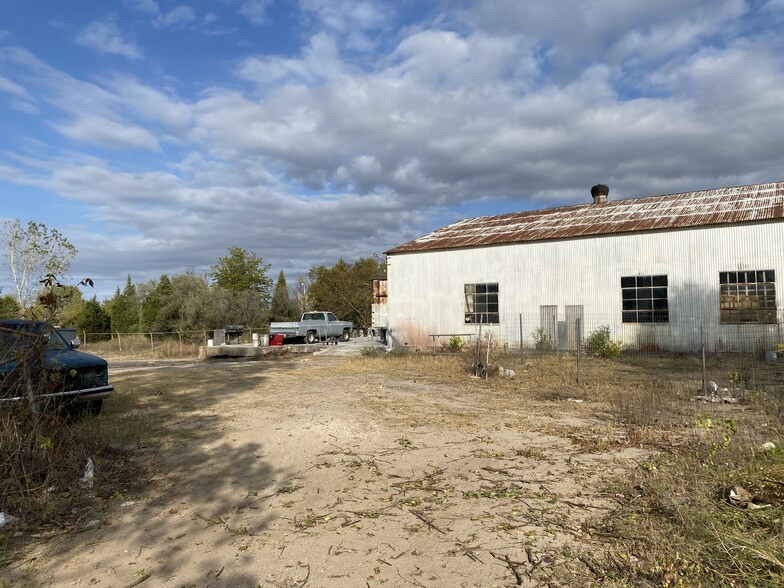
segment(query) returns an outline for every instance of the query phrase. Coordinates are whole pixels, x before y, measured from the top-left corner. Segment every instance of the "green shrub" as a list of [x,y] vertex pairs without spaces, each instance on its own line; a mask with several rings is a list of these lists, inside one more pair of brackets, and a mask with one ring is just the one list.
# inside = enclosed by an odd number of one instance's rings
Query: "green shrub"
[[441,346],[443,350],[454,353],[461,351],[464,346],[462,339],[458,336],[451,336],[448,341],[443,343]]
[[534,342],[534,345],[537,350],[552,350],[554,346],[552,338],[550,334],[546,329],[539,327],[533,331],[531,335]]
[[609,326],[603,325],[590,333],[587,338],[586,343],[587,349],[605,358],[613,358],[619,355],[622,345],[621,341],[616,341],[612,339],[610,332]]

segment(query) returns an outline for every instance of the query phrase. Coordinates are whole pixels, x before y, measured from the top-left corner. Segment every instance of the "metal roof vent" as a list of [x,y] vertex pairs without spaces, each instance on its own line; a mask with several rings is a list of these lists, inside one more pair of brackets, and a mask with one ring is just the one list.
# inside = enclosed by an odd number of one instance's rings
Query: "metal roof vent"
[[593,203],[606,203],[608,199],[609,189],[608,185],[598,184],[591,188],[591,194],[593,198]]

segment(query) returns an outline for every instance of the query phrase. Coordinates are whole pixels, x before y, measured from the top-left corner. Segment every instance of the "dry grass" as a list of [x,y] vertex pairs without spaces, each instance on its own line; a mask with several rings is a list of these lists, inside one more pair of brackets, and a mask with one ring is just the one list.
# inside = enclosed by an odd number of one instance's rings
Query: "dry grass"
[[[701,389],[702,366],[692,358],[643,357],[585,361],[581,369],[581,382],[578,386],[576,358],[568,354],[527,355],[522,365],[518,354],[494,352],[493,363],[516,370],[515,380],[496,376],[483,381],[469,377],[476,354],[463,352],[432,355],[415,353],[367,357],[345,364],[352,373],[385,374],[397,378],[412,378],[490,392],[494,398],[513,394],[516,406],[549,403],[566,407],[568,401],[578,399],[593,407],[595,416],[606,420],[608,426],[592,433],[575,430],[558,431],[588,452],[603,451],[622,444],[651,448],[653,457],[609,489],[621,503],[612,515],[589,524],[590,533],[607,539],[607,554],[588,559],[587,563],[601,583],[642,586],[781,586],[784,582],[784,461],[782,413],[784,402],[781,368],[746,358],[712,358],[707,366],[708,376],[722,386],[743,390],[743,404],[735,405],[694,402]],[[753,493],[761,509],[741,509],[728,503],[728,489],[738,484]],[[762,452],[762,443],[771,441],[779,448]]]
[[186,342],[180,343],[178,339],[154,339],[152,343],[150,338],[142,335],[132,335],[83,345],[79,350],[97,355],[111,361],[130,359],[165,359],[194,358],[198,357],[201,342]]
[[[340,362],[340,374],[381,382],[386,377],[400,384],[409,381],[430,383],[435,391],[447,387],[480,397],[481,403],[524,407],[532,415],[571,411],[600,423],[591,430],[577,428],[547,431],[570,439],[586,454],[625,445],[648,448],[652,455],[635,470],[602,490],[620,502],[614,513],[584,525],[594,540],[605,540],[606,550],[582,560],[601,584],[624,586],[779,586],[784,583],[784,438],[781,416],[783,398],[779,367],[744,363],[744,376],[732,377],[736,367],[715,359],[710,368],[722,387],[740,382],[746,393],[743,405],[696,404],[692,398],[700,391],[701,366],[688,358],[626,358],[585,361],[579,385],[576,380],[576,358],[568,354],[526,355],[522,364],[518,354],[493,352],[491,364],[516,371],[514,378],[492,376],[485,379],[472,376],[475,353],[377,353]],[[156,370],[156,377],[130,372],[112,376],[118,393],[101,416],[53,433],[52,457],[64,465],[62,477],[39,483],[29,495],[27,505],[14,504],[14,513],[41,513],[38,520],[62,526],[76,524],[68,510],[80,494],[74,487],[88,455],[97,461],[101,496],[132,493],[134,485],[149,481],[145,469],[152,445],[172,447],[194,433],[189,421],[199,419],[199,426],[216,425],[221,415],[198,412],[201,396],[227,394],[255,381],[222,380],[206,372],[202,378],[184,380],[177,371]],[[736,484],[750,490],[765,509],[740,509],[727,502],[727,490]],[[136,350],[124,348],[122,357],[152,357],[141,340]],[[520,446],[518,453],[536,460],[543,455],[540,448]],[[422,405],[422,419],[441,424],[432,406]],[[91,346],[85,350],[112,357],[112,349]],[[780,448],[767,452],[760,449],[767,440]],[[90,517],[89,505],[76,516]],[[7,422],[4,434],[16,434]],[[8,537],[0,534],[0,549]],[[470,420],[470,413],[454,416]],[[189,414],[187,427],[182,414]]]

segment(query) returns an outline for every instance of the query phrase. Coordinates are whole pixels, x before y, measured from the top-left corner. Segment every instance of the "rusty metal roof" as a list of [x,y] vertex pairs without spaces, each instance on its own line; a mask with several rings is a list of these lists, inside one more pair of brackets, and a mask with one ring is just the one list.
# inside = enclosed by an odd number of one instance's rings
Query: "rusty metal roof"
[[771,183],[620,200],[465,219],[389,250],[387,254],[444,249],[475,247],[523,242],[695,227],[784,219],[784,182]]

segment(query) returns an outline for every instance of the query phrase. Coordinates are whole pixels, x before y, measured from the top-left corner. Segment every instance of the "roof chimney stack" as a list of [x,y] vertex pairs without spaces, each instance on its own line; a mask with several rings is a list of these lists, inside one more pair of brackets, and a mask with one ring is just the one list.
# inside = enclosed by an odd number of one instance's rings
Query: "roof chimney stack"
[[593,198],[593,202],[596,204],[601,203],[606,203],[608,199],[609,189],[607,185],[599,184],[591,187],[591,194]]

